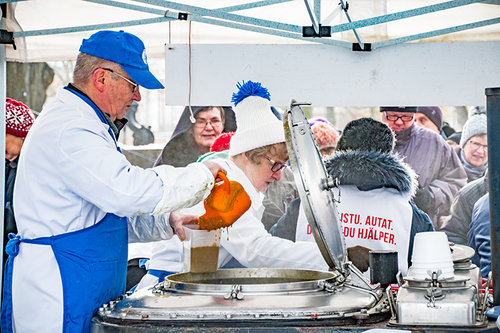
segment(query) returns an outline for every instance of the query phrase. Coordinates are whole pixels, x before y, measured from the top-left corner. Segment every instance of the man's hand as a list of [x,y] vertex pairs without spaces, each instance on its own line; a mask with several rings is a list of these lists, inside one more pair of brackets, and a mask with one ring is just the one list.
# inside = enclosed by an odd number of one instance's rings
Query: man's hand
[[182,213],[179,211],[174,211],[170,213],[169,222],[175,234],[179,237],[182,242],[186,239],[186,235],[183,226],[189,224],[198,224],[198,217],[195,215],[186,214]]
[[361,246],[353,246],[355,247],[350,247],[347,249],[348,255],[349,260],[362,272],[364,272],[368,270],[369,266],[369,252],[371,249]]
[[207,160],[209,161],[202,161],[202,162],[210,171],[213,175],[216,181],[222,181],[222,179],[218,179],[217,174],[219,171],[225,174],[227,174],[227,171],[220,166],[220,165],[215,162],[211,161]]

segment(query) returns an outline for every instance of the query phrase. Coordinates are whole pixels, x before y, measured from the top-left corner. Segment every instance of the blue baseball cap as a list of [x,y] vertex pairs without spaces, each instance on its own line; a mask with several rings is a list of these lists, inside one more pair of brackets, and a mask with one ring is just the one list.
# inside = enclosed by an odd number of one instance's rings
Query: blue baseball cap
[[118,63],[130,77],[133,80],[138,84],[148,89],[160,89],[164,88],[160,81],[150,72],[149,68],[144,44],[139,38],[132,34],[122,31],[114,31],[104,30],[95,33],[87,39],[83,40],[79,50],[80,52]]

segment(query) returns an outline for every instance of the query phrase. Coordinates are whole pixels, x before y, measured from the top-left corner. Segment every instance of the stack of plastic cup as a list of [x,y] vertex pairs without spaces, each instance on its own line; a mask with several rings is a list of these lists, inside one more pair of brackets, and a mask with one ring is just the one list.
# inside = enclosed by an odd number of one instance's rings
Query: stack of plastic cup
[[453,261],[447,235],[443,232],[420,232],[422,233],[417,233],[414,239],[414,244],[412,258],[412,277],[417,280],[431,280],[434,272],[437,273],[438,280],[449,279],[454,278],[454,272]]
[[197,225],[184,228],[186,232],[186,239],[183,243],[183,268],[185,272],[201,273],[210,272],[215,272],[218,267],[218,258],[221,235],[221,228],[210,231],[195,229]]

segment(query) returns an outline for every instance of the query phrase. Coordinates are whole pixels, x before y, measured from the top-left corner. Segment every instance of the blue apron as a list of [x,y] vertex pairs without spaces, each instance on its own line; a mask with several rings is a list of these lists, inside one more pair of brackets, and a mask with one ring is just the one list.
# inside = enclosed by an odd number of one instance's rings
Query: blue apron
[[[19,242],[36,244],[50,245],[59,267],[62,282],[63,296],[63,332],[89,332],[91,319],[98,308],[103,304],[122,295],[125,291],[128,248],[128,239],[127,218],[108,213],[97,223],[90,227],[76,231],[54,236],[34,239],[21,239],[19,235],[10,234],[6,250],[9,255],[5,270],[1,319],[1,332],[12,332],[12,282],[13,262],[19,251]],[[81,98],[92,107],[103,123],[108,123],[96,105],[86,97],[73,90],[66,88]],[[114,134],[109,132],[115,141]]]

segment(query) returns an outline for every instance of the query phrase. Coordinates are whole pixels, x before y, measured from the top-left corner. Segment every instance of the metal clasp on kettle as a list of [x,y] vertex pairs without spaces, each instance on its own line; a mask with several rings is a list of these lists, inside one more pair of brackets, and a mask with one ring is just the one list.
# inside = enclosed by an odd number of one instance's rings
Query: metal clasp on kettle
[[241,300],[244,298],[244,294],[241,291],[241,285],[234,285],[231,287],[231,291],[224,295],[224,299],[228,300],[233,299]]

